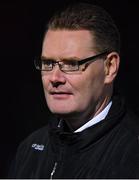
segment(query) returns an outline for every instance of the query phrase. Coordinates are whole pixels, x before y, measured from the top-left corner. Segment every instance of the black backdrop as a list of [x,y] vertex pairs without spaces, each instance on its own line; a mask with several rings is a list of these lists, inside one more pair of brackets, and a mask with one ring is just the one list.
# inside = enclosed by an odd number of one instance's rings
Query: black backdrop
[[[50,113],[46,105],[39,73],[34,68],[33,60],[35,56],[39,51],[44,24],[44,22],[48,20],[51,15],[57,8],[62,6],[67,3],[71,2],[71,0],[61,0],[53,1],[55,0],[35,1],[32,0],[28,1],[6,1],[0,2],[0,69],[1,77],[0,86],[1,92],[0,101],[1,105],[0,107],[1,111],[0,136],[0,178],[6,177],[8,167],[13,157],[17,147],[22,140],[27,137],[30,133],[44,125],[51,114]],[[136,1],[130,0],[115,0],[117,1],[110,0],[86,1],[87,2],[93,2],[104,7],[112,16],[120,30],[122,42],[121,55],[121,67],[116,82],[116,86],[120,88],[122,93],[125,95],[129,104],[136,113],[139,114],[139,99],[138,94],[139,88],[138,86],[139,82],[138,78],[139,74],[139,60],[138,55],[139,49],[138,45],[139,35],[139,26],[138,28],[139,20],[139,8]]]

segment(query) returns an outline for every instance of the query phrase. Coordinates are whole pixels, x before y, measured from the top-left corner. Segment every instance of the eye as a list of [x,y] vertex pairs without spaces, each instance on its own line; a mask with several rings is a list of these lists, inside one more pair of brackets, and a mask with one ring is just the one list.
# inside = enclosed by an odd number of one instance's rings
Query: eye
[[48,59],[49,60],[42,60],[42,64],[44,65],[49,66],[53,64],[53,61]]
[[62,61],[63,66],[62,64],[62,70],[67,71],[74,71],[78,70],[78,62],[74,60],[64,60],[66,61]]
[[63,61],[64,66],[73,67],[77,65],[77,61],[73,60],[65,60],[67,61]]
[[42,64],[42,69],[44,70],[48,70],[48,71],[52,69],[54,61],[49,59],[44,59],[46,60],[43,59],[41,60]]

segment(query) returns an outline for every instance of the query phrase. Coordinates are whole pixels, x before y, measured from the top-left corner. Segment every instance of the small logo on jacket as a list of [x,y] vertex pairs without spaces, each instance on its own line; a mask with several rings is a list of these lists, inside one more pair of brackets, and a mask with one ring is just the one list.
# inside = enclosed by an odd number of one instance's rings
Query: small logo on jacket
[[34,150],[43,151],[44,149],[44,145],[34,144],[32,144],[32,148],[36,149]]

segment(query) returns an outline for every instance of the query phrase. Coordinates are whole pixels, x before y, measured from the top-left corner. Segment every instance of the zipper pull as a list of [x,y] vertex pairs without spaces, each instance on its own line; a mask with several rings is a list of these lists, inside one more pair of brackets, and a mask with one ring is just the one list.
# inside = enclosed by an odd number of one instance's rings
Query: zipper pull
[[57,164],[57,162],[55,162],[53,169],[51,173],[50,179],[53,179],[53,176],[56,170]]

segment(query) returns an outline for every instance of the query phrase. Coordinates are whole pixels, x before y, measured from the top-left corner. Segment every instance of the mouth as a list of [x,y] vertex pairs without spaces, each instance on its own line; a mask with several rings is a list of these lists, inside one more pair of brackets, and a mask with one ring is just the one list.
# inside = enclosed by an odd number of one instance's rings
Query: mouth
[[72,94],[73,93],[67,92],[50,92],[50,95],[55,99],[65,99],[69,98]]

